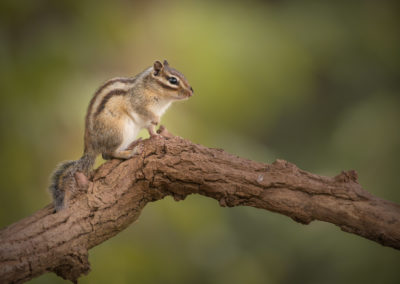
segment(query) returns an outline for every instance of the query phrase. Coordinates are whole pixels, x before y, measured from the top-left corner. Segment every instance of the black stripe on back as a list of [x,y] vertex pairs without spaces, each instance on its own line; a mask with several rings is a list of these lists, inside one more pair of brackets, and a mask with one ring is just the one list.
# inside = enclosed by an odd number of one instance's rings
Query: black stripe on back
[[133,83],[136,81],[136,77],[132,78],[118,78],[112,79],[103,84],[95,93],[90,102],[88,107],[86,119],[86,125],[88,124],[89,116],[90,113],[92,113],[92,109],[93,105],[97,98],[99,94],[101,94],[102,91],[109,86],[117,82],[126,83]]
[[119,89],[114,89],[112,90],[104,96],[95,113],[95,116],[99,115],[104,109],[106,104],[112,97],[117,96],[128,94],[129,90]]
[[112,79],[103,84],[96,92],[94,96],[98,95],[99,94],[106,88],[112,84],[117,83],[115,82],[128,83],[132,83],[136,81],[136,77],[132,78],[118,78]]
[[[85,128],[89,127],[89,125],[90,117],[93,112],[93,106],[98,97],[102,92],[104,89],[113,84],[117,82],[128,83],[133,83],[136,81],[137,77],[136,75],[136,77],[128,78],[119,78],[111,79],[103,84],[95,93],[90,101],[87,111],[85,119]],[[85,139],[84,137],[85,145],[85,152],[88,148],[87,142],[89,142],[88,133],[90,132],[85,131]],[[103,107],[100,111],[105,107],[103,105]]]

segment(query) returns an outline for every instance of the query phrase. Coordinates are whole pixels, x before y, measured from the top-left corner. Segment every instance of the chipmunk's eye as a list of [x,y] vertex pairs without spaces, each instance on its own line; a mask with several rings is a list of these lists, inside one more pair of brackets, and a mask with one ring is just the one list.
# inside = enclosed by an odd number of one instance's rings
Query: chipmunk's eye
[[174,77],[169,77],[168,79],[169,83],[174,84],[172,85],[177,85],[178,83],[178,79]]

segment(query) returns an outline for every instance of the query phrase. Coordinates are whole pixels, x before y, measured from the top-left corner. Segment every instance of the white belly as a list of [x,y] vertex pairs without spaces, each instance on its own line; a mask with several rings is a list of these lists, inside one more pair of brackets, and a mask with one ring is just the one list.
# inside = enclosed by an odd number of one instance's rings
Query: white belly
[[136,138],[138,134],[142,127],[136,123],[131,119],[127,117],[124,123],[123,128],[123,141],[118,149],[120,151],[125,150]]
[[152,105],[151,108],[152,111],[156,116],[161,117],[169,107],[171,105],[172,101],[170,100],[161,100],[156,104]]

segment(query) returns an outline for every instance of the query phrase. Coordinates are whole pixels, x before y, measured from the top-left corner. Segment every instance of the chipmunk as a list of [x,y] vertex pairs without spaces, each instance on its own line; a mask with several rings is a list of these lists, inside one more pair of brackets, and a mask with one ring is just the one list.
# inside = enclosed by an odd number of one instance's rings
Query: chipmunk
[[58,166],[52,176],[49,189],[52,194],[55,210],[58,211],[64,208],[68,199],[72,197],[76,190],[77,184],[75,173],[79,172],[88,177],[96,158],[100,154],[106,159],[116,158],[121,159],[128,159],[137,154],[137,148],[127,149],[135,140],[138,133],[142,128],[147,128],[151,138],[160,135],[155,132],[155,127],[159,124],[160,118],[166,111],[173,101],[187,99],[193,95],[193,90],[183,75],[169,65],[165,59],[164,62],[157,61],[150,67],[134,77],[130,78],[114,78],[104,83],[96,92],[90,102],[88,107],[85,121],[84,148],[83,156],[77,161],[66,161]]

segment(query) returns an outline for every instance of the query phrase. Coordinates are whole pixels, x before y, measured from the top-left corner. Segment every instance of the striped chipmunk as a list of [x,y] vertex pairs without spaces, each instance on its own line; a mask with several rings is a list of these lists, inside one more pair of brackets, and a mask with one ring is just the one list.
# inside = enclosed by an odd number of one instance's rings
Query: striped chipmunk
[[193,90],[183,75],[169,65],[165,59],[164,62],[155,61],[153,66],[132,78],[114,78],[104,83],[96,92],[90,102],[87,111],[85,122],[84,145],[84,152],[81,158],[75,161],[66,161],[58,166],[52,176],[49,189],[52,194],[55,210],[58,211],[66,207],[68,202],[77,192],[79,180],[77,178],[77,173],[88,177],[94,164],[97,155],[102,154],[104,159],[116,158],[121,159],[128,159],[137,154],[137,146],[130,150],[129,146],[134,142],[140,130],[146,127],[151,138],[159,136],[154,129],[159,123],[161,117],[173,101],[187,99],[193,95]]

